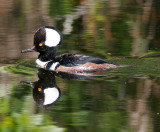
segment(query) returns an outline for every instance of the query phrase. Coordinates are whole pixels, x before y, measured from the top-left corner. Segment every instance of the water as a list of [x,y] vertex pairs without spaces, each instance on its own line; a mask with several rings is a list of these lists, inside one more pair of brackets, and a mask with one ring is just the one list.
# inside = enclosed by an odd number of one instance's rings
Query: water
[[[136,1],[121,1],[117,0],[107,1],[109,0],[97,1],[93,0],[89,1],[72,1],[66,0],[62,1],[54,0],[48,0],[44,1],[36,0],[11,0],[13,1],[6,0],[1,2],[0,7],[0,41],[1,39],[0,51],[0,131],[23,132],[45,132],[60,132],[64,131],[71,132],[79,132],[83,131],[88,132],[160,132],[160,110],[159,106],[160,100],[160,76],[159,43],[159,1],[145,1],[143,3]],[[20,50],[32,47],[33,43],[33,36],[35,31],[42,25],[49,25],[54,26],[60,30],[63,34],[63,43],[59,48],[58,55],[67,52],[74,53],[85,54],[99,57],[103,59],[109,60],[121,65],[128,65],[128,67],[107,71],[100,73],[105,77],[89,77],[60,74],[43,70],[38,70],[35,66],[34,62],[39,53],[20,54]],[[55,88],[50,90],[54,93],[56,98],[47,101],[53,103],[44,106],[45,101],[41,92],[46,88]],[[142,57],[143,55],[147,58],[135,58]],[[148,52],[152,53],[147,55]]]

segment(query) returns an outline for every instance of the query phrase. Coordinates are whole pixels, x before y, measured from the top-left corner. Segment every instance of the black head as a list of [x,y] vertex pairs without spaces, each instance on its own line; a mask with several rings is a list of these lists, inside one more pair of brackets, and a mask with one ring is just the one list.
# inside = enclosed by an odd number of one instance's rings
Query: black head
[[22,50],[22,53],[30,52],[35,51],[39,52],[40,54],[39,58],[43,61],[45,61],[50,60],[54,58],[56,54],[58,45],[60,45],[62,41],[62,36],[60,32],[56,29],[54,27],[48,26],[42,26],[44,27],[40,27],[35,33],[34,38],[34,47],[30,48],[32,49]]
[[42,53],[47,52],[50,50],[56,49],[55,48],[59,45],[60,45],[60,44],[62,40],[62,36],[60,32],[56,29],[54,27],[46,26],[42,26],[44,27],[40,27],[35,33],[34,38],[34,44],[36,51],[41,53],[42,51]]

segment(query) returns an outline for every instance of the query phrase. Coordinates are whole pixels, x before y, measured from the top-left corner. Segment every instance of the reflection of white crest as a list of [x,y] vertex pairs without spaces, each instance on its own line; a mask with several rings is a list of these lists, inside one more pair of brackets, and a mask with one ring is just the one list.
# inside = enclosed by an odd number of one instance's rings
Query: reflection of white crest
[[60,94],[57,88],[55,87],[51,88],[48,88],[44,89],[44,93],[45,97],[44,95],[44,101],[43,105],[47,105],[53,103],[55,101],[56,101]]
[[46,38],[45,45],[49,46],[50,47],[57,46],[60,42],[61,38],[59,33],[55,30],[53,29],[48,28],[44,29],[46,30]]

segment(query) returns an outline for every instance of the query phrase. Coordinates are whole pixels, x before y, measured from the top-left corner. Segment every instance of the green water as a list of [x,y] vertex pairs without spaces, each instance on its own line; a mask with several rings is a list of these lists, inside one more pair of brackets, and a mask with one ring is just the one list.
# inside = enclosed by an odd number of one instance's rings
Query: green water
[[[0,51],[0,132],[68,132],[160,132],[160,86],[159,31],[159,9],[160,4],[157,0],[147,5],[146,1],[141,2],[120,0],[105,0],[101,1],[95,0],[89,1],[75,0],[71,1],[67,0],[60,1],[54,0],[39,1],[25,0],[26,1],[16,0],[11,1],[7,0],[0,3],[0,41],[1,39]],[[40,76],[40,70],[36,68],[35,63],[38,53],[21,54],[20,50],[32,47],[33,43],[33,36],[35,31],[42,25],[49,25],[54,26],[62,32],[63,36],[63,43],[60,45],[58,55],[66,52],[90,55],[98,57],[107,60],[112,61],[117,64],[127,66],[112,70],[105,71],[97,73],[106,77],[76,77],[71,75],[67,76],[63,74],[60,75],[43,70]],[[44,107],[36,102],[34,95],[34,90],[31,86],[23,85],[22,81],[27,82],[31,82],[40,86],[44,84],[51,86],[57,87],[61,92],[60,98],[54,104]]]

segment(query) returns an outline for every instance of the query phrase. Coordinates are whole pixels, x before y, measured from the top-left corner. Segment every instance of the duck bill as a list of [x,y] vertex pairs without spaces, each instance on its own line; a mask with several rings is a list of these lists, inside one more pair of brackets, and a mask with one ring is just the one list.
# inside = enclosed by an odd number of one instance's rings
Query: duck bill
[[22,50],[21,53],[33,52],[36,51],[35,46],[31,47],[33,48]]
[[34,86],[34,82],[28,82],[23,81],[19,82],[23,85],[25,85],[29,86],[33,88]]

